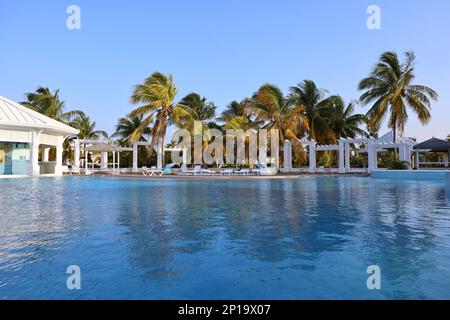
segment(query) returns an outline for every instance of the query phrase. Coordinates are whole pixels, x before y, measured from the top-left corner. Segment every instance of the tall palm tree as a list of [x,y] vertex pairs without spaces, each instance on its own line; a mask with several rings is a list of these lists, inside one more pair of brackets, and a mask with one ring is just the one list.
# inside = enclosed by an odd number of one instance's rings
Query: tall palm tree
[[251,117],[246,111],[246,107],[252,104],[251,99],[245,99],[240,102],[236,101],[232,101],[225,109],[217,119],[219,122],[224,123],[224,128],[227,129],[243,129],[241,130],[255,129],[259,127],[259,123],[252,121]]
[[447,135],[447,139],[450,143],[450,134]]
[[290,94],[289,99],[293,101],[294,104],[304,106],[304,114],[308,121],[309,126],[308,135],[309,139],[314,140],[320,143],[326,143],[333,139],[328,124],[328,120],[331,110],[331,99],[327,96],[328,92],[326,90],[318,88],[313,80],[305,80],[296,86],[290,88]]
[[25,94],[27,101],[21,103],[22,105],[47,116],[53,119],[63,122],[68,122],[73,117],[81,114],[81,111],[77,110],[66,112],[64,112],[65,106],[65,102],[60,99],[59,94],[59,88],[53,94],[50,89],[46,87],[40,87],[34,92]]
[[308,121],[304,114],[304,106],[300,104],[295,104],[294,101],[286,98],[281,90],[277,86],[270,84],[264,84],[253,96],[253,103],[246,107],[246,113],[254,117],[256,122],[264,123],[263,128],[268,129],[279,129],[280,143],[284,145],[285,138],[291,141],[295,151],[300,155],[304,156],[304,151],[301,143],[298,139],[301,133],[308,129]]
[[369,135],[359,126],[365,123],[365,115],[361,114],[354,114],[355,106],[358,104],[355,100],[346,105],[342,97],[338,96],[333,96],[332,98],[333,102],[331,115],[329,121],[329,127],[333,136],[334,143],[341,138],[354,138],[357,136],[362,136],[366,137]]
[[75,128],[79,130],[79,135],[77,136],[81,139],[89,139],[96,140],[102,137],[106,139],[108,139],[108,135],[105,131],[99,130],[95,130],[96,124],[96,122],[91,122],[91,120],[86,114],[82,113],[70,122],[70,125]]
[[214,102],[208,101],[205,97],[201,97],[198,93],[190,93],[183,98],[180,102],[183,105],[188,107],[193,110],[192,116],[194,120],[203,121],[207,121],[211,120],[215,118],[216,107]]
[[[151,128],[147,126],[146,127],[142,127],[143,119],[144,121],[144,116],[142,115],[135,118],[123,117],[119,118],[118,122],[115,129],[115,133],[110,137],[117,138],[125,145],[129,145],[137,141],[147,141],[151,133]],[[132,139],[133,136],[136,132],[140,132],[140,136],[138,136],[136,141]],[[142,132],[138,131],[142,128]]]
[[143,103],[143,105],[130,112],[128,117],[132,118],[140,116],[145,116],[141,124],[131,137],[135,142],[149,125],[154,121],[151,131],[151,143],[148,150],[148,158],[150,158],[157,143],[162,140],[164,144],[167,127],[171,124],[179,124],[184,120],[191,115],[190,109],[183,105],[174,101],[179,90],[175,85],[172,75],[165,75],[159,72],[155,72],[150,76],[143,83],[136,86],[131,97],[131,104]]
[[400,62],[396,52],[385,52],[380,57],[378,62],[373,69],[368,77],[363,79],[359,84],[358,89],[366,91],[360,96],[360,101],[365,104],[369,104],[373,103],[367,114],[369,128],[374,129],[378,131],[385,117],[389,114],[388,127],[392,129],[395,143],[398,129],[402,134],[408,118],[407,107],[417,114],[418,118],[423,125],[427,124],[431,118],[431,100],[438,100],[438,94],[432,89],[426,86],[413,84],[415,77],[415,56],[413,52],[406,52],[404,61]]

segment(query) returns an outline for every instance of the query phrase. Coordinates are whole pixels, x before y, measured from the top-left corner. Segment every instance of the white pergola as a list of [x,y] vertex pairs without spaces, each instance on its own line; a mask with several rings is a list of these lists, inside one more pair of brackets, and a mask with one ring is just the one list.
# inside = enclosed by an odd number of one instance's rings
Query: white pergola
[[[183,158],[182,167],[186,168],[188,161],[187,156],[189,151],[185,148],[162,148],[163,144],[161,140],[160,143],[154,147],[157,157],[157,168],[162,170],[164,163],[164,152],[183,152]],[[138,161],[138,147],[143,146],[149,147],[152,143],[147,141],[134,142],[132,149],[133,155],[133,163],[132,172],[135,173],[139,172]]]
[[[63,142],[69,136],[78,135],[79,131],[69,126],[34,111],[6,98],[0,96],[0,142],[18,144],[28,144],[29,150],[23,150],[26,154],[28,171],[26,175],[36,177],[42,174],[48,175],[61,176],[63,173]],[[56,160],[49,162],[50,148],[56,148]],[[42,155],[40,163],[39,156],[40,150]]]
[[[367,172],[369,173],[378,169],[378,153],[390,149],[399,149],[399,160],[410,163],[414,145],[417,143],[410,139],[403,137],[397,137],[394,142],[392,131],[377,139],[365,138],[345,139],[347,138],[340,139],[336,145],[317,145],[316,141],[303,140],[299,141],[303,146],[308,147],[309,163],[308,173],[313,173],[317,172],[316,151],[338,151],[338,173],[351,173],[352,171],[350,164],[350,144],[365,144],[365,149],[359,151],[368,154],[368,163]],[[292,141],[285,141],[284,150],[284,166],[283,171],[288,172],[303,171],[297,168],[292,168]]]
[[[90,169],[92,171],[109,171],[109,167],[111,166],[112,174],[120,174],[120,154],[123,152],[131,152],[134,150],[131,148],[121,147],[102,141],[97,140],[81,139],[77,139],[73,141],[74,153],[74,163],[73,167],[77,170],[81,169],[80,165],[80,161],[81,151],[83,151],[84,159],[83,158],[84,166],[84,172],[88,173]],[[89,153],[100,153],[101,157],[100,168],[96,169],[95,170],[93,162],[91,165],[91,168],[89,168],[88,157]],[[108,156],[110,152],[112,154],[113,162],[108,164]]]

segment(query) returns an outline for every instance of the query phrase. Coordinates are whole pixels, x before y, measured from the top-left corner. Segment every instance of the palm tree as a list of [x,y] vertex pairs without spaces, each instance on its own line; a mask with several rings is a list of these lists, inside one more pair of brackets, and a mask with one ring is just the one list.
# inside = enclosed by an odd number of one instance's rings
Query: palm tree
[[331,102],[330,98],[327,98],[327,91],[323,89],[319,89],[312,80],[305,80],[296,86],[290,88],[290,94],[289,99],[293,101],[294,104],[304,106],[304,114],[308,121],[309,128],[308,133],[309,139],[314,140],[320,143],[326,143],[333,139],[328,125],[328,120],[331,110]]
[[447,139],[450,143],[450,134],[447,135]]
[[368,133],[361,129],[360,126],[365,123],[365,115],[361,114],[354,114],[355,106],[358,104],[355,100],[346,105],[342,97],[338,96],[332,96],[333,103],[331,115],[329,121],[329,127],[333,136],[334,143],[341,138],[354,138],[357,136],[361,136],[368,137]]
[[40,87],[34,92],[25,94],[27,101],[21,103],[22,105],[47,116],[53,119],[63,122],[69,122],[71,118],[78,115],[82,113],[81,111],[77,110],[66,112],[64,112],[65,106],[65,102],[60,99],[59,94],[59,89],[52,93],[49,88],[45,87]]
[[[132,138],[132,136],[141,129],[144,117],[143,115],[134,118],[124,117],[119,118],[118,122],[115,129],[116,129],[115,133],[110,137],[114,138],[118,138],[124,145],[129,145],[135,142]],[[143,127],[143,130],[138,137],[137,141],[147,141],[147,139],[150,135],[151,131],[150,127],[146,126],[147,127]]]
[[246,107],[246,113],[254,117],[254,121],[264,123],[263,128],[268,129],[279,129],[280,143],[284,145],[285,138],[291,141],[295,151],[300,155],[304,156],[303,148],[301,142],[297,139],[304,131],[308,129],[308,121],[304,114],[304,106],[300,104],[295,104],[294,101],[286,98],[283,93],[277,86],[270,84],[264,84],[253,96],[253,103]]
[[91,122],[90,118],[85,114],[81,113],[74,119],[70,122],[70,125],[80,131],[78,137],[81,139],[89,139],[96,140],[102,137],[106,139],[108,139],[108,135],[105,131],[99,130],[95,130],[96,124],[96,122]]
[[413,52],[405,52],[405,61],[400,62],[395,52],[385,52],[380,56],[379,61],[375,66],[368,77],[363,79],[359,84],[358,89],[366,91],[360,96],[360,101],[364,104],[373,104],[367,114],[368,120],[368,128],[378,131],[385,117],[389,114],[388,127],[392,129],[395,143],[398,129],[402,134],[408,118],[407,110],[407,106],[417,114],[418,118],[423,125],[427,124],[431,118],[430,110],[431,108],[431,100],[438,100],[438,95],[435,91],[428,87],[423,85],[414,85],[413,82],[415,78],[415,56]]
[[181,124],[183,120],[190,116],[192,112],[185,106],[179,103],[175,103],[175,98],[178,92],[178,88],[175,85],[172,75],[165,75],[159,72],[155,72],[150,76],[143,83],[136,86],[131,97],[131,103],[136,104],[141,103],[145,104],[130,112],[128,117],[132,118],[141,116],[145,116],[141,124],[131,137],[132,141],[137,141],[144,131],[155,120],[151,132],[151,143],[148,150],[148,158],[150,158],[157,143],[162,140],[163,145],[167,128],[169,124]]
[[180,102],[183,105],[188,107],[193,110],[192,116],[193,120],[202,121],[208,121],[215,118],[216,107],[214,102],[208,102],[205,97],[202,98],[199,94],[195,93],[190,93],[183,98]]
[[236,101],[232,101],[225,109],[217,119],[218,122],[224,123],[224,128],[227,129],[243,129],[241,130],[255,129],[259,127],[259,124],[253,121],[252,120],[250,115],[246,113],[246,107],[252,104],[251,99],[245,99],[240,102]]

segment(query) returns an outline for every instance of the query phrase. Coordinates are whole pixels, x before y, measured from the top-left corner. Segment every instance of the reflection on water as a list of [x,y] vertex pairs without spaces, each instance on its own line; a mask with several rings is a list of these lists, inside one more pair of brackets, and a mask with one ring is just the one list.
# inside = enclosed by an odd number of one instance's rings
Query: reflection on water
[[[263,298],[450,298],[450,284],[447,279],[450,271],[450,205],[445,183],[417,181],[394,181],[357,177],[328,177],[263,180],[195,180],[165,179],[152,181],[73,177],[61,179],[19,180],[0,180],[0,298]],[[65,289],[65,268],[72,264],[79,265],[82,271],[83,291],[73,292]],[[366,266],[378,264],[382,270],[382,291],[369,291],[366,287]]]

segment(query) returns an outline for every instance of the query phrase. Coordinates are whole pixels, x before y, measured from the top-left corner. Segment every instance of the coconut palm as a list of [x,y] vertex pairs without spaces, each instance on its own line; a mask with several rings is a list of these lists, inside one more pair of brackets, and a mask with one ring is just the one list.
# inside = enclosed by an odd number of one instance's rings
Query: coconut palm
[[357,136],[361,136],[368,137],[367,133],[359,126],[365,123],[365,115],[361,114],[354,114],[355,106],[358,104],[355,100],[346,105],[342,97],[338,96],[333,96],[331,100],[332,100],[332,108],[331,115],[329,121],[329,127],[333,136],[334,143],[341,138],[354,138]]
[[53,119],[63,122],[69,122],[71,118],[78,115],[82,113],[81,111],[77,110],[66,112],[64,112],[65,106],[65,102],[60,99],[59,94],[59,89],[52,93],[50,89],[46,87],[40,87],[34,92],[25,94],[27,101],[21,103],[22,105],[47,116]]
[[358,89],[366,91],[360,96],[360,101],[364,104],[373,104],[367,114],[369,128],[378,131],[384,119],[389,115],[388,123],[388,127],[392,129],[395,143],[398,129],[402,134],[408,118],[407,107],[417,114],[418,118],[422,124],[426,124],[430,121],[431,117],[430,111],[431,107],[431,100],[438,100],[438,94],[428,86],[412,84],[415,78],[415,56],[413,52],[406,52],[404,61],[400,62],[396,52],[385,52],[380,57],[378,62],[373,69],[368,77],[363,79],[359,84]]
[[75,128],[79,130],[79,135],[77,136],[81,139],[89,139],[96,140],[102,137],[106,139],[108,139],[108,135],[105,131],[99,130],[95,130],[96,124],[96,122],[91,122],[91,120],[86,114],[82,113],[80,113],[77,117],[70,122],[70,125]]
[[211,120],[215,118],[216,107],[214,102],[208,102],[206,98],[201,96],[196,93],[190,93],[183,98],[180,102],[181,104],[190,108],[193,112],[191,115],[193,120],[200,121],[207,121]]
[[291,141],[295,152],[299,155],[304,155],[303,147],[298,138],[304,131],[308,129],[308,121],[304,114],[304,106],[296,103],[292,100],[286,98],[281,90],[277,86],[270,84],[264,84],[253,96],[253,103],[246,107],[246,113],[254,117],[254,121],[264,123],[263,128],[268,129],[279,129],[280,143],[284,145],[285,138]]
[[[116,129],[115,133],[110,137],[116,138],[120,141],[125,145],[129,145],[137,141],[147,141],[147,139],[151,133],[151,129],[147,126],[142,128],[142,125],[144,117],[143,115],[134,118],[124,117],[119,118],[118,122],[115,129]],[[138,133],[141,127],[143,130],[136,141],[131,138],[137,131]]]
[[150,158],[153,152],[155,146],[160,140],[164,144],[167,127],[171,124],[179,125],[188,117],[192,114],[191,110],[180,103],[176,103],[175,99],[179,89],[175,85],[172,75],[165,75],[159,72],[155,72],[150,76],[143,83],[136,86],[131,97],[131,103],[135,104],[142,103],[144,104],[133,111],[127,116],[131,118],[145,116],[141,124],[131,137],[132,141],[137,141],[144,131],[154,121],[151,131],[151,143],[148,150],[148,157]]
[[289,99],[293,101],[294,104],[304,106],[304,114],[308,121],[309,129],[307,133],[310,140],[315,140],[320,143],[326,143],[333,139],[328,123],[328,119],[331,113],[331,99],[327,97],[327,91],[323,89],[318,88],[313,80],[305,80],[296,86],[290,88],[290,94]]
[[240,102],[236,101],[232,101],[225,109],[217,119],[219,122],[224,123],[224,129],[240,129],[245,130],[258,128],[258,123],[252,121],[251,116],[246,113],[246,107],[252,103],[250,99],[246,99]]

